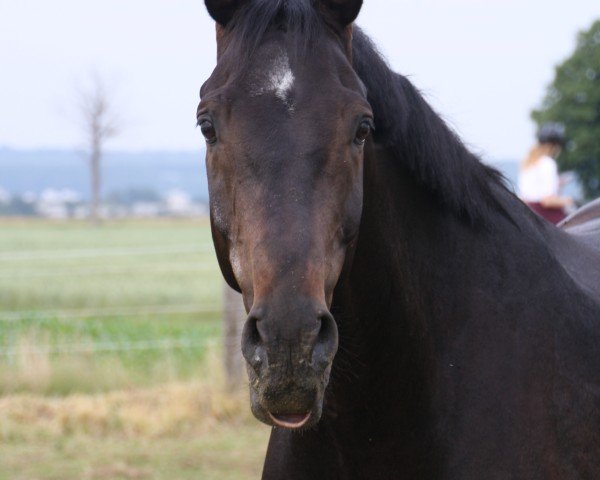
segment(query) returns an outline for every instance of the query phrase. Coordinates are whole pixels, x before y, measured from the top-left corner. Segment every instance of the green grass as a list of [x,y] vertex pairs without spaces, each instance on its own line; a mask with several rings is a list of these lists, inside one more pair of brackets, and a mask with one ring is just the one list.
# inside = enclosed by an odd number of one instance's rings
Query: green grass
[[251,418],[245,391],[231,395],[225,388],[220,366],[220,318],[222,281],[215,258],[207,222],[171,221],[112,222],[95,229],[84,223],[62,223],[0,220],[0,480],[163,479],[243,480],[259,478],[269,430]]
[[161,221],[110,223],[94,229],[85,223],[64,223],[7,221],[0,224],[0,394],[27,391],[49,394],[67,394],[77,392],[93,392],[193,378],[203,358],[207,342],[217,341],[220,333],[220,303],[222,283],[212,248],[209,226],[206,222]]
[[216,302],[220,291],[217,266],[212,248],[209,229],[206,223],[165,222],[108,224],[94,229],[83,223],[0,223],[0,310],[9,311],[13,310],[91,308],[148,305],[169,305]]

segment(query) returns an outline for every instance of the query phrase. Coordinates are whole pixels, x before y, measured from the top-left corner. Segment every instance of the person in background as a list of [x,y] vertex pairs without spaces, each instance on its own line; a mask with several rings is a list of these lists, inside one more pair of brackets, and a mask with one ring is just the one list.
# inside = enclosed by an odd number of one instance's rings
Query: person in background
[[528,155],[523,161],[520,166],[518,182],[519,196],[529,207],[539,215],[552,223],[557,224],[566,217],[565,208],[573,205],[573,200],[569,197],[561,196],[559,191],[561,186],[556,159],[560,153],[565,143],[565,130],[563,124],[553,123],[548,123],[541,126],[537,134],[538,144],[532,148]]

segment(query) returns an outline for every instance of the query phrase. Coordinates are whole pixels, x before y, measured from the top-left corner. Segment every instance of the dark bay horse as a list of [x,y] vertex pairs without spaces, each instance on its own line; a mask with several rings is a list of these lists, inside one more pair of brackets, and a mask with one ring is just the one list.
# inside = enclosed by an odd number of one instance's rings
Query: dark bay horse
[[248,366],[252,410],[257,418],[273,427],[263,475],[266,480],[401,479],[600,479],[600,254],[592,237],[560,230],[537,217],[506,188],[500,175],[469,152],[405,77],[391,71],[366,36],[352,25],[363,3],[359,0],[205,0],[209,13],[216,21],[218,64],[202,88],[197,121],[206,139],[212,233],[219,263],[227,283],[242,292],[248,313],[241,347]]

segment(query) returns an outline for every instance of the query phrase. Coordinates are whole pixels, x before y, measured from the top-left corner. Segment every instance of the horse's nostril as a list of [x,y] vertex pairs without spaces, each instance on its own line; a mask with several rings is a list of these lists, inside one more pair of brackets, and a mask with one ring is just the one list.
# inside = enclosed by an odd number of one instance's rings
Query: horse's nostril
[[251,313],[245,323],[242,333],[242,351],[243,355],[251,366],[258,371],[263,364],[264,350],[262,346],[261,336],[257,324],[259,320],[258,316]]
[[328,364],[332,359],[337,349],[338,337],[337,327],[333,316],[328,312],[322,312],[319,316],[320,324],[320,328],[313,351],[313,362],[320,364]]
[[335,322],[332,315],[328,312],[324,312],[319,315],[320,329],[317,338],[317,343],[324,343],[330,340],[332,335],[334,334]]
[[259,345],[261,342],[261,337],[257,326],[258,318],[254,315],[251,314],[248,318],[245,325],[244,329],[243,334],[246,340],[253,345]]

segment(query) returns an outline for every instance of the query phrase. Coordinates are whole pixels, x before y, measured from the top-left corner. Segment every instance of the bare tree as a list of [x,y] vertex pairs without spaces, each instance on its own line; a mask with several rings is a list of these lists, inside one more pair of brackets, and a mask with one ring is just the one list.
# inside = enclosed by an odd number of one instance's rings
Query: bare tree
[[107,140],[118,135],[120,128],[108,90],[99,75],[93,73],[88,87],[79,91],[79,115],[85,137],[87,161],[89,166],[91,187],[90,220],[93,224],[98,224],[100,220],[99,215],[101,200],[101,187],[102,177],[101,166],[104,149]]

